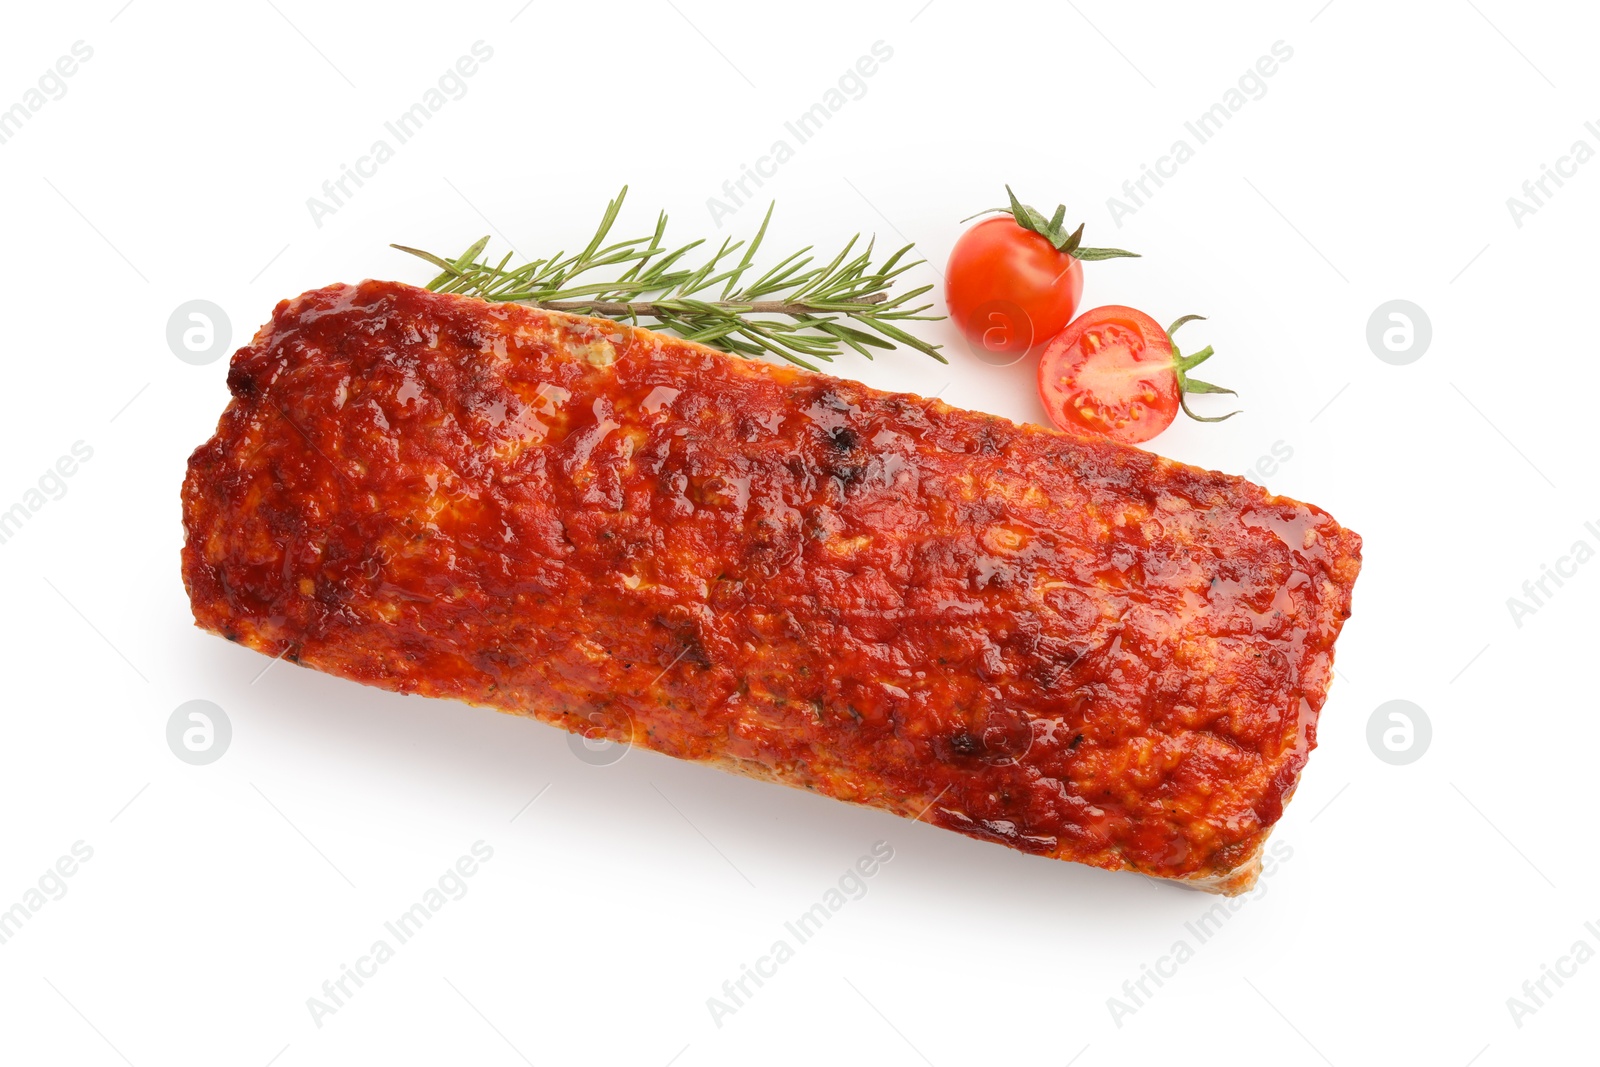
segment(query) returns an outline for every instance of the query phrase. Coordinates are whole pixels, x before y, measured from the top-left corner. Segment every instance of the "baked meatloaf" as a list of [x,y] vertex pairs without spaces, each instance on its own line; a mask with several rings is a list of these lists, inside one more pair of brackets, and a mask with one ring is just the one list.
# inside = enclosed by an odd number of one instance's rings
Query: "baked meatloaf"
[[198,625],[266,654],[393,691],[462,700],[886,810],[1032,853],[1237,893],[1254,883],[1261,849],[1310,754],[1360,559],[1361,539],[1315,507],[1273,495],[1241,478],[1186,466],[1133,447],[1072,436],[792,367],[749,361],[629,325],[371,281],[323,288],[284,302],[231,364],[229,404],[214,436],[192,454],[183,491],[183,574]]

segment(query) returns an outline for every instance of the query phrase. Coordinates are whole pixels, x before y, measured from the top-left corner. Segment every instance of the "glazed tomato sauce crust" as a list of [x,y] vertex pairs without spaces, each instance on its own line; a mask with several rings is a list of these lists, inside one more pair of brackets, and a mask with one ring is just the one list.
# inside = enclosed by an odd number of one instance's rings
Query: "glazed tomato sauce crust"
[[468,700],[889,809],[1038,854],[1169,877],[1207,879],[1247,864],[1280,814],[1310,750],[1359,560],[1360,539],[1317,508],[1271,496],[1247,480],[1176,464],[1135,448],[1073,437],[839,379],[733,357],[625,325],[372,283],[324,288],[285,303],[230,368],[230,404],[213,439],[193,453],[184,490],[184,574],[198,624],[266,653],[391,690]]

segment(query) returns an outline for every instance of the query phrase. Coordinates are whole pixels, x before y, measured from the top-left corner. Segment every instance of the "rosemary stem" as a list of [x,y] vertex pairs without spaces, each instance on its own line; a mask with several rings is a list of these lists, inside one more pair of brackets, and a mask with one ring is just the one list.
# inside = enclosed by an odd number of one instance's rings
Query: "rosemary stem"
[[[606,317],[629,318],[640,317],[659,318],[664,305],[654,302],[630,302],[567,300],[551,301],[519,301],[524,305],[544,310],[576,313]],[[740,313],[791,316],[841,313],[841,305],[857,305],[868,306],[880,303],[887,299],[887,293],[879,292],[861,298],[832,302],[826,307],[814,305],[803,301],[712,302],[718,306],[740,309]],[[668,305],[668,313],[681,313],[682,307],[674,308]]]

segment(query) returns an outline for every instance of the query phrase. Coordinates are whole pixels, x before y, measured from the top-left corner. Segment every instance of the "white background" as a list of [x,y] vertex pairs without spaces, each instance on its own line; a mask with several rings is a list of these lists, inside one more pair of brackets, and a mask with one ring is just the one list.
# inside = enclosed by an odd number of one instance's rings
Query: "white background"
[[[1599,376],[1591,317],[1600,163],[1587,165],[1517,227],[1505,202],[1600,119],[1594,13],[1583,5],[1345,0],[1215,5],[658,2],[606,5],[389,3],[381,15],[308,0],[102,3],[11,5],[0,41],[0,107],[12,105],[79,39],[94,55],[0,150],[7,350],[0,509],[19,501],[77,440],[94,454],[0,551],[6,602],[0,909],[17,902],[79,840],[94,854],[0,951],[0,1061],[79,1064],[624,1063],[1064,1063],[1499,1064],[1591,1061],[1600,961],[1586,964],[1518,1027],[1506,1001],[1600,922],[1593,826],[1595,562],[1516,626],[1505,602],[1600,524],[1591,429]],[[260,657],[193,629],[178,570],[183,463],[225,406],[226,360],[191,367],[167,349],[166,319],[185,300],[218,302],[241,345],[280,298],[337,280],[428,278],[391,240],[454,253],[485,231],[529,256],[583,243],[608,196],[631,183],[625,227],[643,232],[664,207],[678,237],[749,235],[769,194],[779,201],[770,248],[836,244],[858,230],[917,244],[935,284],[964,216],[1000,201],[1005,181],[1042,210],[1065,200],[1093,243],[1135,248],[1145,259],[1089,265],[1085,304],[1130,302],[1164,319],[1202,311],[1189,339],[1218,348],[1206,377],[1237,388],[1246,413],[1220,426],[1180,423],[1152,444],[1165,455],[1242,474],[1280,442],[1294,453],[1266,483],[1326,508],[1365,537],[1365,561],[1316,751],[1275,837],[1294,853],[1204,946],[1185,931],[1215,900],[1129,876],[1034,859],[929,827],[636,751],[612,766],[585,765],[556,729],[483,710],[381,693]],[[980,365],[939,322],[948,368],[910,351],[838,363],[841,373],[1026,420],[1041,419],[1029,368]],[[495,852],[455,901],[318,1028],[307,1002],[480,839]],[[893,59],[719,231],[705,203],[881,39]],[[427,127],[319,228],[305,204],[480,39],[494,55]],[[880,839],[895,858],[738,1012],[715,1025],[706,1005]],[[1105,205],[1281,39],[1294,57],[1120,229]],[[180,763],[164,740],[168,715],[191,698],[216,701],[233,722],[232,747],[209,767]],[[1408,367],[1381,363],[1364,339],[1369,314],[1394,297],[1417,302],[1433,321],[1432,347]],[[1414,700],[1433,722],[1432,747],[1407,767],[1380,762],[1365,741],[1368,716],[1389,699]],[[1118,1026],[1106,1002],[1182,938],[1195,955]]]

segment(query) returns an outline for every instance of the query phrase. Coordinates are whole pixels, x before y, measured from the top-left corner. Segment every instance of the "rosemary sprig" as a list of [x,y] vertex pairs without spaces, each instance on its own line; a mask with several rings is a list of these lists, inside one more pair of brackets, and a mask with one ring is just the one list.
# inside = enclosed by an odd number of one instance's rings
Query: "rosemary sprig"
[[[867,358],[900,343],[947,363],[938,347],[900,328],[901,322],[938,320],[944,316],[924,314],[933,305],[907,306],[932,288],[930,284],[891,295],[892,282],[923,261],[906,259],[910,244],[873,267],[873,241],[856,253],[859,233],[827,264],[817,264],[810,245],[787,256],[753,281],[746,282],[771,220],[772,205],[751,241],[728,239],[700,266],[690,266],[689,254],[705,242],[701,239],[670,249],[664,242],[667,215],[661,212],[651,236],[607,243],[628,191],[626,185],[608,205],[596,233],[582,251],[569,255],[563,252],[512,268],[510,252],[496,263],[482,256],[490,238],[484,236],[453,260],[401,245],[392,246],[434,264],[441,272],[426,286],[431,290],[641,323],[741,356],[775,355],[814,371],[812,360],[830,361],[847,346]],[[612,280],[594,281],[584,276],[607,267],[622,269]]]

